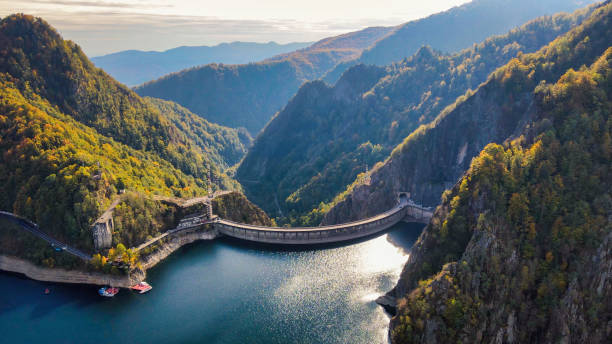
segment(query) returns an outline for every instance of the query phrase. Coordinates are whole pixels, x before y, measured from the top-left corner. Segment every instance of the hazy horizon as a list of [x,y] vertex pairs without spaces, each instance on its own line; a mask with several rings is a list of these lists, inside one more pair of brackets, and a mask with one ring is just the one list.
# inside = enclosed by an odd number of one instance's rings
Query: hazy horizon
[[375,3],[361,0],[340,0],[332,2],[320,0],[306,2],[291,0],[273,0],[257,3],[241,0],[226,1],[222,3],[209,1],[181,0],[157,0],[153,1],[131,0],[98,1],[86,0],[36,0],[20,1],[0,0],[0,17],[21,12],[41,17],[57,28],[65,38],[73,40],[82,47],[86,54],[92,57],[127,50],[163,51],[181,46],[210,46],[237,41],[262,43],[273,42],[284,44],[296,42],[312,42],[327,37],[357,30],[372,26],[393,26],[430,15],[470,1],[468,0],[433,0],[426,3],[414,0],[403,1],[391,0],[381,0]]

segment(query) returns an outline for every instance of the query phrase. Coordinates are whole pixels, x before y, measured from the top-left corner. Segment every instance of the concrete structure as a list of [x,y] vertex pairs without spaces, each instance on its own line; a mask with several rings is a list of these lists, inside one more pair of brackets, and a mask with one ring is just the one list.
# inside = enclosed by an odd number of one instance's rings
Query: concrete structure
[[316,227],[289,228],[269,227],[242,224],[217,218],[214,222],[215,229],[221,234],[240,239],[257,242],[275,244],[315,244],[340,242],[365,237],[386,230],[401,221],[423,223],[427,224],[432,216],[432,209],[422,207],[412,202],[406,193],[400,193],[398,203],[395,207],[386,212],[370,218],[354,222],[335,225]]

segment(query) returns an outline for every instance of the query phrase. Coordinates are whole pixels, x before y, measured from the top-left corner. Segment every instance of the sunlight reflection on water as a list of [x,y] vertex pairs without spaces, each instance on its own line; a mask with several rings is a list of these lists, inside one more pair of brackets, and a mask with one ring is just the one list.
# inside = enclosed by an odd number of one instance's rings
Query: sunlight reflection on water
[[[368,241],[350,246],[319,252],[308,259],[297,260],[288,272],[290,276],[274,291],[275,312],[288,317],[296,317],[295,311],[299,310],[301,318],[310,322],[318,328],[325,328],[335,323],[334,313],[320,314],[321,305],[342,303],[349,313],[366,304],[374,309],[370,316],[363,319],[361,324],[354,324],[354,328],[362,332],[346,335],[354,338],[364,337],[363,332],[377,333],[382,343],[386,342],[388,318],[382,309],[375,304],[374,300],[392,287],[399,277],[402,268],[408,257],[402,249],[391,245],[386,234]],[[317,307],[313,307],[313,303],[318,303]]]
[[[5,342],[34,343],[62,343],[145,342],[149,344],[184,343],[231,344],[235,343],[264,344],[302,343],[307,344],[371,344],[386,343],[389,318],[373,300],[393,287],[408,256],[409,250],[423,227],[399,224],[388,233],[375,238],[342,246],[284,248],[260,246],[238,241],[222,239],[185,246],[147,273],[147,279],[155,288],[147,294],[140,295],[124,290],[110,300],[100,298],[91,286],[51,285],[0,273],[0,331]],[[40,291],[51,286],[52,295],[45,295]]]

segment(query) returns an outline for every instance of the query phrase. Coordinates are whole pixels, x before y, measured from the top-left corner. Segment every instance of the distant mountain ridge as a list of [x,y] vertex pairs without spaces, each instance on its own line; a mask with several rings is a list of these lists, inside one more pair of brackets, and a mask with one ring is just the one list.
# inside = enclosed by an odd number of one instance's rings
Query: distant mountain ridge
[[452,53],[468,47],[475,42],[479,42],[493,35],[502,34],[523,23],[540,16],[549,15],[561,12],[572,12],[578,8],[597,2],[597,0],[584,0],[580,1],[570,0],[516,0],[512,1],[504,0],[475,0],[446,11],[400,25],[391,33],[368,48],[355,60],[341,63],[328,73],[323,79],[330,83],[335,83],[342,73],[351,66],[361,63],[382,66],[398,61],[413,54],[422,46],[426,45],[444,53]]
[[[545,0],[541,1],[521,0],[516,1],[500,0],[478,0],[450,9],[442,13],[394,27],[370,28],[322,40],[305,49],[283,55],[255,64],[232,66],[208,65],[172,74],[137,87],[136,91],[142,95],[174,101],[216,123],[231,127],[246,127],[254,137],[265,126],[275,113],[284,106],[304,82],[317,79],[327,75],[326,80],[334,83],[347,68],[361,62],[370,64],[378,61],[384,65],[410,56],[423,45],[443,39],[454,43],[439,47],[451,52],[465,48],[492,35],[506,32],[511,28],[542,15],[577,9],[580,5],[574,0]],[[368,56],[373,56],[374,60],[364,60]],[[358,60],[363,55],[364,61]],[[584,0],[590,3],[594,0]],[[434,44],[434,49],[440,49]]]
[[193,68],[165,76],[157,80],[136,87],[135,91],[141,95],[175,101],[197,114],[201,114],[210,121],[234,128],[245,127],[254,137],[276,112],[294,95],[294,93],[304,81],[318,78],[339,62],[356,58],[362,51],[378,39],[389,33],[393,28],[378,27],[365,29],[360,31],[322,40],[306,48],[272,58],[262,62],[239,65],[212,64]]
[[260,61],[281,54],[301,49],[309,46],[312,42],[280,44],[273,42],[264,43],[246,42],[234,42],[230,43],[223,43],[212,46],[183,46],[163,51],[150,51],[128,50],[91,58],[95,65],[103,69],[117,80],[129,86],[135,86],[158,78],[164,75],[193,67],[212,63],[235,64],[242,64]]
[[[319,204],[329,202],[369,166],[371,168],[389,154],[393,148],[420,125],[429,123],[447,106],[471,89],[475,89],[497,68],[503,65],[518,54],[533,52],[582,22],[595,7],[591,6],[571,14],[560,14],[536,19],[503,35],[490,37],[483,42],[453,55],[445,55],[426,47],[422,48],[413,56],[386,67],[359,65],[350,68],[333,87],[321,81],[312,81],[302,86],[295,97],[274,118],[260,134],[239,167],[236,175],[250,199],[272,214],[287,217],[292,224],[316,225],[325,209]],[[318,208],[308,215],[313,208]]]

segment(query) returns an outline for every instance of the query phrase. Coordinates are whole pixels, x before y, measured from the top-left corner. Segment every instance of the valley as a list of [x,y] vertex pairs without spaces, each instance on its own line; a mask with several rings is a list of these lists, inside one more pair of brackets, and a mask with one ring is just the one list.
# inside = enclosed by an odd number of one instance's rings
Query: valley
[[[29,321],[36,330],[27,335],[35,343],[52,324],[61,330],[71,320],[83,327],[64,338],[58,334],[50,342],[116,341],[254,343],[605,343],[612,335],[612,254],[610,250],[612,207],[612,5],[611,1],[534,1],[473,0],[396,26],[372,26],[307,43],[223,44],[212,47],[181,47],[158,53],[128,51],[92,59],[42,17],[13,12],[0,19],[0,271],[0,329],[15,343]],[[82,316],[122,319],[144,311],[148,315],[131,328],[110,320],[111,328],[92,335],[92,324]],[[82,295],[92,285],[109,288],[111,299],[101,303]],[[155,287],[146,296],[129,295],[127,290],[146,279]],[[50,301],[31,296],[40,288]],[[14,298],[5,296],[7,290],[17,290]]]

